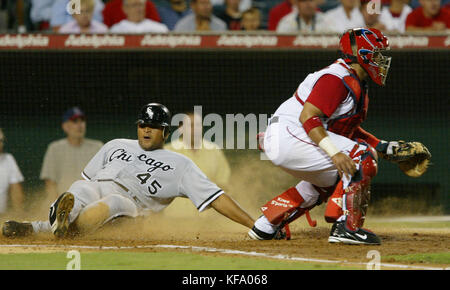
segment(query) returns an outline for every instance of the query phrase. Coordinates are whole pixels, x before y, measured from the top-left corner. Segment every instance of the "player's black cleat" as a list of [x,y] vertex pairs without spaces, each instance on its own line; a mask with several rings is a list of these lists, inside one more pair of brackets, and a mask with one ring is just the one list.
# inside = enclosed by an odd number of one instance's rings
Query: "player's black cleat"
[[31,224],[32,223],[24,222],[19,222],[11,220],[4,222],[2,229],[2,232],[3,236],[10,238],[20,237],[24,237],[29,236],[33,234],[33,228]]
[[290,239],[290,235],[288,238],[286,232],[286,231],[284,227],[279,229],[274,233],[273,234],[269,234],[260,230],[254,226],[253,227],[248,233],[248,235],[251,239],[260,240],[269,240],[276,239],[274,240]]
[[360,228],[356,231],[352,231],[346,228],[345,221],[341,221],[339,222],[335,222],[332,226],[328,242],[333,243],[355,244],[376,245],[381,245],[381,240],[377,235],[370,231]]
[[68,192],[65,192],[53,203],[50,209],[49,218],[50,223],[51,227],[53,233],[56,237],[61,238],[65,237],[69,229],[69,215],[73,208],[74,204],[74,195]]

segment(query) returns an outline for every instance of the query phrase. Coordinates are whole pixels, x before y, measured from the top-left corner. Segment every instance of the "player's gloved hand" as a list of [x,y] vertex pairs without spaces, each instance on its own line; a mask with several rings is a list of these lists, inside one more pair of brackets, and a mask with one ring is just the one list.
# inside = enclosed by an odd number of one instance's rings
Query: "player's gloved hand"
[[399,168],[407,175],[411,177],[419,177],[426,172],[429,164],[429,160],[431,159],[431,155],[429,151],[426,146],[419,142],[406,142],[401,140],[399,141],[382,141],[377,145],[376,149],[379,153],[378,155],[384,159],[398,164]]
[[377,152],[378,152],[380,157],[387,160],[392,161],[391,158],[392,159],[394,155],[398,150],[401,142],[405,142],[403,141],[387,141],[381,140],[379,144],[375,148]]
[[340,177],[342,178],[344,173],[345,174],[349,177],[353,176],[356,171],[356,165],[354,161],[348,156],[345,154],[341,152],[339,152],[331,157],[332,162],[333,162],[337,169]]

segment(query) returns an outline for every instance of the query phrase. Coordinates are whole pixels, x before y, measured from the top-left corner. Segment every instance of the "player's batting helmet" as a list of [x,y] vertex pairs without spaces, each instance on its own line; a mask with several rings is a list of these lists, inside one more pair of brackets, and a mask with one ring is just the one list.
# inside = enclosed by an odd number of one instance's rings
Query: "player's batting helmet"
[[372,28],[355,28],[347,31],[343,34],[340,40],[340,51],[343,57],[346,62],[359,63],[377,85],[384,85],[386,80],[391,61],[391,57],[383,56],[381,52],[389,50],[389,45],[388,40],[378,29]]
[[149,103],[141,108],[140,113],[139,111],[137,123],[140,124],[148,124],[152,126],[163,128],[165,135],[169,133],[171,118],[171,114],[169,110],[164,105],[157,103]]

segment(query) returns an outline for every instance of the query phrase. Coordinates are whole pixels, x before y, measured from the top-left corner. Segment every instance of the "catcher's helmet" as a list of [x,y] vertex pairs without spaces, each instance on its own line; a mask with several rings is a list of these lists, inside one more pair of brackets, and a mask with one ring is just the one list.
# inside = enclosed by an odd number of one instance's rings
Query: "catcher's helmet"
[[384,85],[386,80],[391,61],[391,57],[383,56],[381,52],[389,50],[389,45],[388,40],[378,29],[372,28],[354,28],[346,31],[342,36],[340,40],[340,51],[345,61],[349,63],[359,63],[377,85]]
[[138,115],[138,119],[136,123],[139,124],[148,124],[156,127],[160,127],[164,129],[166,134],[170,131],[165,129],[170,128],[171,114],[169,110],[164,105],[157,103],[150,103],[142,107]]

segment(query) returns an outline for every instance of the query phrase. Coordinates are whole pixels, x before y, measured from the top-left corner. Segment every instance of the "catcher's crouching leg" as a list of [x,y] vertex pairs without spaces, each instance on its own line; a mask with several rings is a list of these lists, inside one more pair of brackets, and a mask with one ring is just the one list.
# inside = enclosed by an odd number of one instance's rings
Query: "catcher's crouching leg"
[[368,146],[368,149],[359,151],[353,150],[350,156],[358,163],[358,170],[351,179],[347,186],[345,186],[345,181],[341,180],[338,184],[327,205],[325,216],[326,222],[334,222],[328,241],[332,243],[363,244],[367,244],[376,245],[381,243],[379,237],[367,230],[362,228],[364,223],[370,197],[370,187],[371,179],[377,174],[377,157],[375,152],[372,147]]
[[[290,239],[290,233],[288,224],[305,214],[309,223],[312,227],[316,226],[316,222],[311,219],[308,212],[311,209],[316,205],[320,195],[322,201],[321,194],[314,185],[304,181],[302,181],[295,187],[290,188],[274,198],[261,207],[263,214],[255,223],[254,227],[249,232],[249,236],[254,239],[264,240],[282,238]],[[286,237],[279,237],[278,235],[282,230],[286,231]],[[303,196],[299,193],[302,192]]]

